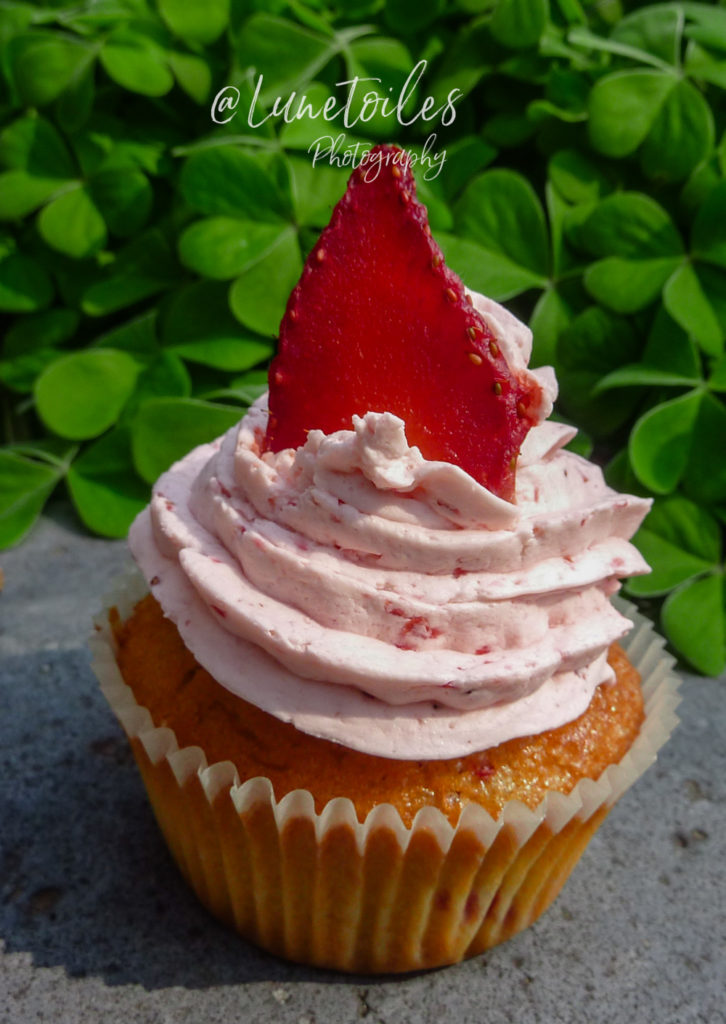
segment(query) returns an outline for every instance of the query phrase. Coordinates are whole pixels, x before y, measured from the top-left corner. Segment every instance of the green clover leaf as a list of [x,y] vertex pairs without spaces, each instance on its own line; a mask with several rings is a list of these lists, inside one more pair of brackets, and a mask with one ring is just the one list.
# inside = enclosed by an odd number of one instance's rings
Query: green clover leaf
[[593,87],[589,101],[589,135],[594,148],[608,157],[623,158],[633,153],[640,147],[642,168],[648,176],[669,181],[679,181],[685,178],[706,156],[713,143],[715,128],[711,108],[698,90],[689,82],[678,77],[673,68],[616,71],[600,79]]
[[232,284],[229,296],[230,307],[236,318],[245,326],[263,335],[275,337],[290,294],[300,277],[303,265],[296,233],[291,228],[279,236],[274,246],[257,262],[249,266]]
[[211,441],[239,421],[239,407],[222,405],[191,398],[169,398],[149,399],[140,406],[131,425],[131,440],[134,466],[141,477],[149,483],[153,483],[171,464],[185,455],[196,446]]
[[124,351],[96,348],[64,355],[49,365],[36,381],[34,393],[37,410],[45,425],[58,436],[74,440],[88,439],[98,436],[115,423],[134,388],[140,368],[138,362]]
[[[457,236],[439,236],[445,256],[455,270],[459,268],[475,289],[482,290],[496,299],[505,299],[533,287],[542,288],[547,285],[549,262],[547,225],[541,204],[530,184],[520,174],[505,170],[487,171],[473,179],[454,207],[454,217]],[[470,270],[468,274],[464,267],[465,261]]]
[[38,231],[46,243],[57,251],[76,259],[88,258],[100,250],[106,243],[107,235],[105,222],[87,189],[80,184],[49,202],[39,214],[37,222]]
[[159,12],[172,32],[188,42],[206,45],[215,41],[224,31],[229,20],[230,0],[205,0],[204,4],[191,4],[183,0],[158,0]]
[[95,533],[112,538],[125,537],[132,521],[149,500],[148,486],[136,475],[131,455],[130,432],[129,427],[116,427],[86,448],[70,467],[67,476],[68,489],[75,508],[84,524]]
[[651,409],[638,420],[631,434],[629,446],[629,456],[634,471],[643,484],[656,494],[666,494],[674,490],[683,476],[691,454],[692,436],[703,397],[702,391],[694,390],[686,394],[658,405]]
[[174,85],[174,77],[168,66],[163,48],[153,39],[148,36],[124,27],[112,31],[106,39],[100,53],[100,61],[110,78],[125,89],[150,97],[160,97],[168,93]]
[[45,106],[58,98],[63,91],[80,78],[96,54],[93,48],[72,34],[37,30],[16,36],[9,41],[7,51],[12,77],[24,104],[29,107]]
[[661,615],[664,629],[669,640],[684,657],[699,671],[709,675],[720,675],[726,666],[726,619],[724,586],[725,582],[723,573],[716,573],[693,581],[674,591],[664,602]]
[[228,303],[228,286],[210,281],[198,281],[177,291],[162,310],[160,325],[161,340],[166,350],[193,364],[199,364],[228,372],[237,372],[248,369],[269,358],[272,353],[272,347],[261,339],[252,337],[240,327],[240,322],[233,316]]
[[718,522],[704,508],[679,494],[656,500],[644,523],[635,535],[634,542],[651,567],[651,574],[628,580],[627,591],[634,596],[648,597],[664,595],[683,583],[702,575],[717,567],[721,557],[721,532]]
[[202,150],[190,156],[183,169],[180,180],[180,190],[190,207],[197,212],[209,216],[234,216],[248,220],[275,222],[285,217],[287,210],[283,199],[273,180],[263,168],[258,159],[240,149],[230,146],[217,146]]
[[183,232],[179,241],[179,253],[182,263],[203,276],[218,280],[227,280],[237,276],[262,259],[276,247],[282,234],[287,234],[290,229],[279,224],[268,224],[219,216],[206,218],[194,223]]
[[62,476],[62,467],[26,457],[11,451],[3,450],[0,454],[0,547],[7,547],[18,543],[30,529],[40,513],[48,497]]

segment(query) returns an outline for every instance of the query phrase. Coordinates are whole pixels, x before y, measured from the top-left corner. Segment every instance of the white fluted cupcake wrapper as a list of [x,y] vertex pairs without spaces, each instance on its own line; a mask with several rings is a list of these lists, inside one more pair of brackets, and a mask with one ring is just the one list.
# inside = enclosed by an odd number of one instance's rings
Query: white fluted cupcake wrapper
[[[618,606],[635,624],[622,646],[642,679],[646,718],[629,752],[596,780],[582,780],[569,795],[551,791],[534,811],[512,800],[495,821],[479,805],[467,804],[455,828],[436,808],[423,808],[408,828],[392,805],[378,805],[361,824],[350,799],[333,799],[317,814],[310,791],[297,790],[276,801],[269,779],[257,778],[241,783],[231,761],[209,765],[201,747],[180,748],[172,729],[155,727],[147,710],[140,706],[118,670],[107,611],[98,617],[91,643],[94,670],[104,693],[129,738],[161,829],[183,873],[210,910],[260,946],[293,960],[350,971],[405,971],[455,962],[498,943],[533,922],[552,901],[607,811],[650,765],[677,723],[678,683],[662,639],[633,607],[618,599]],[[125,619],[148,589],[137,573],[123,580],[106,601]]]

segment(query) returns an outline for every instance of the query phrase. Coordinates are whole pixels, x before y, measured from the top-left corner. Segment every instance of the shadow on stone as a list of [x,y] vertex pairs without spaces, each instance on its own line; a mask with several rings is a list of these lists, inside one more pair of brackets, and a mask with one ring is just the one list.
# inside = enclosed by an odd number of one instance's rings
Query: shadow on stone
[[280,961],[256,949],[215,921],[191,893],[162,842],[128,746],[98,690],[84,649],[7,659],[2,684],[4,712],[0,718],[0,743],[4,764],[4,783],[0,796],[0,934],[8,952],[29,952],[38,967],[61,966],[72,976],[100,975],[108,985],[138,984],[150,989],[177,986],[196,988],[259,981],[352,981],[330,972],[315,971]]

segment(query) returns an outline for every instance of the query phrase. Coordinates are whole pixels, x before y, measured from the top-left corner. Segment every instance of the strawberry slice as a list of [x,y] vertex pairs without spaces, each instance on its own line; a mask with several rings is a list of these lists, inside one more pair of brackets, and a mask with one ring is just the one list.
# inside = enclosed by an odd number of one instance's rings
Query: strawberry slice
[[291,294],[281,324],[278,354],[270,367],[269,418],[263,450],[276,451],[304,444],[309,430],[317,428],[327,433],[351,428],[352,415],[388,411],[403,419],[409,444],[418,446],[425,459],[455,463],[500,497],[513,501],[516,463],[520,445],[535,420],[541,392],[534,381],[512,372],[486,323],[468,300],[461,280],[445,266],[441,251],[431,236],[426,210],[416,199],[414,178],[404,152],[394,146],[378,145],[352,174],[344,195],[307,259],[300,281]]

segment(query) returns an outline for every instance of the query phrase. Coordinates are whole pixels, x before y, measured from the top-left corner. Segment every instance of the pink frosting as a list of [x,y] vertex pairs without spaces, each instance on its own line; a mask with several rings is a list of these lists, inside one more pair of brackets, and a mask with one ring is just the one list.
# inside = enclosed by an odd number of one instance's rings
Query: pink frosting
[[[222,439],[194,450],[159,479],[150,505],[132,525],[131,548],[161,605],[201,664],[226,688],[299,729],[372,754],[411,759],[455,757],[564,724],[586,709],[596,686],[613,678],[605,659],[609,645],[631,627],[609,602],[620,577],[646,572],[648,567],[629,540],[645,515],[650,502],[608,489],[599,468],[563,448],[575,431],[546,421],[530,431],[519,458],[516,505],[500,500],[455,465],[427,461],[406,442],[404,422],[387,412],[353,418],[352,429],[328,435],[313,430],[303,448],[259,455],[267,414],[263,399]],[[524,373],[532,339],[527,329],[497,304],[473,294],[511,365]],[[544,394],[542,414],[548,413],[556,386],[550,370],[536,371]]]

